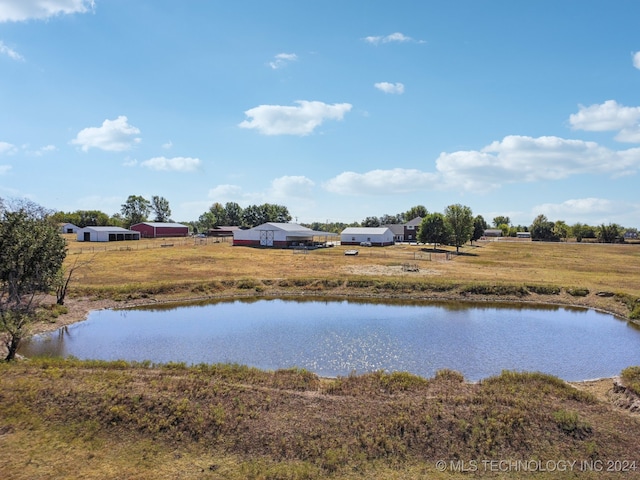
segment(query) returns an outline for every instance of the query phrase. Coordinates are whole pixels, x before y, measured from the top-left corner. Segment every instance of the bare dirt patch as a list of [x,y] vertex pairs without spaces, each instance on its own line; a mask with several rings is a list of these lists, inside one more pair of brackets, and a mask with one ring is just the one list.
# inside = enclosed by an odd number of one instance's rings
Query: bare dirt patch
[[374,276],[378,275],[385,276],[406,276],[415,277],[441,275],[439,274],[441,273],[433,269],[428,269],[420,267],[418,271],[405,271],[402,265],[394,265],[390,266],[380,265],[349,265],[343,267],[343,272],[352,275],[361,275]]

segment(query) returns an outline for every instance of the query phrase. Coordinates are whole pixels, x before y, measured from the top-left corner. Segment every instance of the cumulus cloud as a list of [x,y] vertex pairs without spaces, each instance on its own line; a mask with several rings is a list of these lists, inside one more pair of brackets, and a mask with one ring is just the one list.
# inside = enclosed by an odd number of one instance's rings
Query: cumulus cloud
[[617,207],[611,200],[591,197],[579,199],[570,199],[560,203],[546,203],[533,207],[532,211],[536,212],[540,212],[546,215],[550,218],[563,218],[568,215],[578,218],[584,218],[589,215],[596,214],[606,214],[613,213]]
[[368,36],[364,38],[365,42],[375,45],[389,43],[403,43],[416,41],[414,39],[399,32],[397,32],[384,36]]
[[310,198],[314,186],[314,182],[306,177],[302,176],[283,176],[272,181],[271,188],[271,192],[275,198]]
[[396,168],[388,170],[378,169],[364,173],[344,172],[326,182],[323,187],[330,192],[347,195],[386,194],[390,195],[434,188],[437,186],[439,178],[437,174],[425,172],[415,169],[408,169]]
[[640,51],[634,53],[632,58],[633,64],[635,68],[640,69]]
[[17,152],[17,148],[12,144],[5,142],[1,142],[0,140],[0,155],[11,155]]
[[105,120],[101,127],[89,127],[80,131],[75,139],[70,144],[79,145],[83,151],[87,152],[91,148],[97,148],[102,150],[119,152],[128,150],[141,141],[136,135],[140,134],[140,130],[137,128],[128,124],[128,120],[126,116],[120,116],[113,120]]
[[524,136],[507,136],[501,141],[496,141],[479,151],[461,151],[450,153],[442,153],[436,161],[436,167],[446,184],[459,186],[471,191],[480,191],[497,188],[504,183],[529,182],[545,180],[557,180],[580,174],[597,174],[618,175],[624,172],[636,171],[640,165],[640,148],[618,151],[610,150],[595,143],[549,136],[535,138]]
[[434,189],[454,189],[475,192],[484,192],[499,188],[506,184],[561,180],[571,176],[587,174],[606,175],[613,178],[637,173],[640,166],[640,148],[617,151],[603,147],[594,142],[548,137],[507,136],[501,141],[494,142],[480,150],[459,151],[440,154],[436,161],[436,170],[432,172],[415,169],[398,168],[387,170],[378,169],[363,173],[344,172],[326,182],[323,187],[330,192],[347,195],[384,194],[393,194]]
[[24,57],[21,55],[16,51],[4,44],[4,42],[0,41],[0,55],[5,55],[14,60],[20,61],[24,61]]
[[296,54],[290,53],[280,53],[275,55],[273,61],[269,62],[269,66],[273,69],[277,69],[281,68],[285,66],[291,62],[297,61],[298,58]]
[[552,221],[558,220],[563,220],[569,224],[585,222],[592,225],[604,224],[613,222],[616,223],[624,222],[625,219],[637,217],[640,213],[640,203],[636,203],[599,198],[589,197],[590,198],[572,199],[559,203],[547,203],[534,206],[531,210],[531,216],[534,217],[540,214],[544,214]]
[[209,190],[208,194],[208,198],[228,200],[227,201],[239,198],[242,194],[242,189],[240,186],[229,184],[221,184]]
[[56,151],[57,150],[56,146],[52,145],[47,145],[45,146],[33,151],[31,151],[27,152],[31,155],[38,157],[42,156],[50,152]]
[[351,110],[352,105],[347,103],[336,104],[332,105],[317,101],[296,101],[297,106],[263,105],[250,109],[244,112],[250,119],[240,123],[239,128],[256,129],[261,133],[267,135],[293,135],[304,136],[309,134],[326,120],[342,120],[345,114]]
[[59,15],[79,13],[86,13],[95,9],[95,0],[90,0],[0,0],[0,22],[19,21],[26,21],[32,19],[45,19]]
[[200,159],[188,157],[175,157],[171,158],[159,157],[155,157],[140,163],[141,166],[154,170],[161,171],[194,172],[200,167],[201,163]]
[[397,82],[398,83],[380,82],[373,84],[375,88],[385,93],[390,94],[404,94],[404,84]]
[[173,145],[172,141],[165,142],[167,143],[162,144],[162,148],[167,150],[172,148]]
[[619,132],[615,138],[619,141],[633,143],[640,143],[640,107],[627,107],[619,104],[614,100],[608,100],[603,103],[593,105],[586,107],[580,104],[578,113],[570,115],[569,122],[571,126],[574,130],[596,131],[613,131],[618,130]]

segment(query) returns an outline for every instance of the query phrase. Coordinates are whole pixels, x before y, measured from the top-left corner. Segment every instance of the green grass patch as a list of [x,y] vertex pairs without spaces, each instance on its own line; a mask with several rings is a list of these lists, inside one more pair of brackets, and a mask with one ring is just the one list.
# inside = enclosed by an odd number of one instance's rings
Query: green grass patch
[[529,292],[526,287],[519,285],[497,284],[473,284],[471,285],[463,286],[461,289],[461,293],[465,294],[482,295],[509,296],[523,297],[529,295]]
[[526,285],[526,288],[529,292],[540,295],[559,295],[561,291],[560,287],[552,285]]
[[585,288],[577,287],[573,287],[575,288],[567,288],[566,290],[569,295],[576,297],[586,297],[590,293],[589,289]]
[[621,378],[623,382],[626,387],[637,395],[640,395],[640,366],[632,366],[625,369],[621,371]]

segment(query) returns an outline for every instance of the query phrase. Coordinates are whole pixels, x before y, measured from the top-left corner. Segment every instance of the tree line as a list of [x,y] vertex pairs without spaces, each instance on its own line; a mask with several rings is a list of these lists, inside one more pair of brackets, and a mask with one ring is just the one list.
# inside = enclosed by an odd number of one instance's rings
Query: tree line
[[[130,195],[122,205],[120,212],[110,215],[98,210],[79,210],[72,212],[54,212],[51,217],[53,221],[60,223],[71,223],[81,228],[89,226],[117,226],[129,229],[132,225],[148,221],[161,222],[173,222],[171,208],[168,200],[161,196],[152,196],[151,201],[139,195]],[[249,228],[269,222],[285,223],[290,222],[292,218],[286,206],[268,203],[260,205],[250,205],[244,208],[234,202],[227,202],[224,206],[216,201],[195,221],[180,222],[191,227],[194,233],[204,232],[219,226],[237,226]]]
[[[406,223],[415,218],[422,218],[424,223],[420,225],[419,231],[424,238],[438,238],[437,244],[458,244],[460,238],[468,237],[466,241],[475,241],[482,236],[482,232],[490,227],[501,230],[503,237],[516,237],[518,232],[530,232],[533,241],[565,241],[569,238],[574,238],[579,242],[585,239],[606,243],[623,242],[625,233],[630,232],[637,234],[638,230],[634,228],[626,228],[614,223],[591,226],[580,222],[570,226],[563,220],[551,221],[544,215],[538,215],[530,225],[512,225],[509,216],[495,216],[491,226],[480,216],[472,217],[470,226],[466,220],[465,231],[471,230],[470,235],[462,235],[454,225],[451,214],[447,215],[447,210],[453,207],[459,207],[466,211],[469,207],[458,205],[448,206],[440,219],[434,212],[430,214],[424,205],[416,205],[404,212],[365,217],[361,222],[344,223],[340,222],[314,222],[302,225],[313,230],[339,233],[348,227],[374,227]],[[120,212],[110,215],[97,210],[78,210],[74,212],[55,212],[51,218],[60,223],[72,223],[78,227],[95,226],[120,226],[126,228],[145,221],[170,222],[172,213],[168,200],[161,196],[152,196],[150,200],[138,195],[130,195],[122,205]],[[235,226],[250,228],[269,222],[286,223],[291,221],[292,217],[287,207],[282,205],[267,203],[260,205],[250,205],[244,208],[235,202],[220,203],[216,201],[194,221],[180,222],[189,226],[193,233],[203,233],[220,226]],[[458,208],[452,210],[457,213]]]

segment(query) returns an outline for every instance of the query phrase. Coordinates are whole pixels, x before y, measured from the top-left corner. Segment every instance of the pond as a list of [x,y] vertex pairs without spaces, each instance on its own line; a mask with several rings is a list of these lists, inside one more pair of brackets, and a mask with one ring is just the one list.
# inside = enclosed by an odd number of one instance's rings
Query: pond
[[628,366],[640,364],[640,329],[625,321],[592,310],[554,307],[447,303],[371,303],[351,300],[247,299],[168,307],[93,311],[86,320],[53,333],[36,336],[23,342],[19,353],[28,356],[70,356],[86,359],[197,363],[238,363],[269,370],[293,367],[305,368],[322,376],[337,376],[381,370],[409,372],[430,378],[438,370],[448,368],[462,372],[467,380],[474,381],[508,370],[544,372],[571,381],[613,376]]

